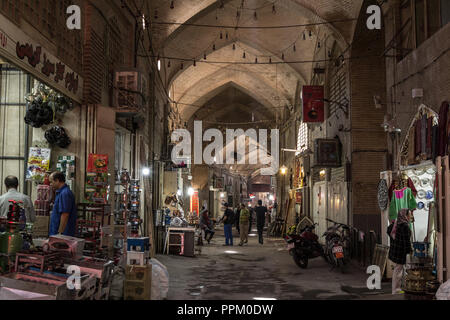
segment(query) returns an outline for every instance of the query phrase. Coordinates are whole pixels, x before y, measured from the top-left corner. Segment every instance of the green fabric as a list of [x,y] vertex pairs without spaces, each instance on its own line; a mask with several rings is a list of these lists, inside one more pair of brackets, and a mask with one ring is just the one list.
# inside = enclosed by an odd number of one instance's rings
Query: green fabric
[[248,222],[249,221],[250,213],[248,209],[241,209],[240,214],[240,223],[244,222]]
[[405,188],[402,199],[401,197],[399,200],[396,196],[395,190],[393,193],[389,209],[389,217],[390,221],[394,220],[397,218],[398,212],[402,209],[408,209],[412,210],[417,208],[417,204],[411,189],[409,188]]

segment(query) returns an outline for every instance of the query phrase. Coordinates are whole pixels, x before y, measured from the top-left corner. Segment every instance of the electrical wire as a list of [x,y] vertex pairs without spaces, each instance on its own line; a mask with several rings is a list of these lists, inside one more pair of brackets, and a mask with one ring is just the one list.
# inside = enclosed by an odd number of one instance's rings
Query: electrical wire
[[288,29],[306,27],[339,23],[349,22],[353,22],[359,19],[356,18],[350,18],[346,19],[318,22],[303,24],[286,25],[270,26],[241,26],[223,25],[201,24],[190,23],[184,22],[185,23],[177,22],[162,22],[152,21],[152,24],[159,25],[173,25],[195,27],[207,28],[226,29],[254,29],[258,30],[267,29]]

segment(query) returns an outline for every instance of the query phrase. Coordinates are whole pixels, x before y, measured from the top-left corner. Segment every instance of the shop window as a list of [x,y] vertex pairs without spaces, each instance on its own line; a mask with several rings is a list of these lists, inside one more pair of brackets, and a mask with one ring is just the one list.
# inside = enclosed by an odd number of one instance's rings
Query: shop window
[[27,106],[25,96],[30,93],[31,83],[31,77],[27,74],[9,64],[0,64],[0,193],[2,194],[6,191],[3,182],[5,177],[9,175],[13,175],[18,177],[20,182],[19,189],[23,192],[27,192],[22,189],[25,179],[25,162],[28,146],[26,142],[31,140],[26,137],[27,132],[24,120]]
[[425,41],[436,33],[436,32],[450,21],[450,1],[446,0],[404,0],[399,3],[399,13],[400,19],[399,28],[397,29],[399,44],[394,47],[398,52],[398,61],[402,60],[403,58],[413,50],[418,47]]
[[441,5],[440,9],[441,17],[441,25],[444,26],[448,23],[450,22],[450,1],[446,0],[441,0]]

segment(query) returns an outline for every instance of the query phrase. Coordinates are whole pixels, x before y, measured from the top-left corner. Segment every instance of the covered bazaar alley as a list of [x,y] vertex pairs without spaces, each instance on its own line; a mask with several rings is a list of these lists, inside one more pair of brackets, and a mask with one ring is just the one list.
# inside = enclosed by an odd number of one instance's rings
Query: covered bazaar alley
[[450,0],[0,0],[0,300],[166,300],[169,310],[177,301],[278,300],[450,300],[450,71]]

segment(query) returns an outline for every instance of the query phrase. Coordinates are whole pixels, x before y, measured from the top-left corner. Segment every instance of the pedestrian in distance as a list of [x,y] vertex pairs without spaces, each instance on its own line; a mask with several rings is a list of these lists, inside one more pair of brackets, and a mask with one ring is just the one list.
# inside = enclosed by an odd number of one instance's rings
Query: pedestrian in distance
[[233,210],[230,209],[228,203],[224,203],[225,210],[224,214],[220,221],[223,221],[224,225],[225,242],[224,246],[233,246],[233,242],[232,227],[234,223],[234,214]]
[[255,208],[256,216],[257,229],[258,233],[259,241],[260,244],[263,244],[263,232],[265,224],[265,216],[267,212],[267,207],[262,205],[262,200],[258,200],[258,204]]
[[[205,235],[205,239],[209,245],[215,233],[214,226],[213,222],[210,219],[208,210],[203,207],[202,208],[199,226],[204,231]],[[209,239],[208,237],[209,234]]]
[[244,204],[241,205],[240,215],[240,219],[239,223],[241,227],[240,239],[240,243],[239,246],[241,246],[248,243],[248,227],[250,215],[249,211]]
[[402,293],[401,284],[404,273],[404,266],[406,263],[406,256],[412,252],[411,245],[411,232],[409,224],[412,217],[412,211],[408,209],[403,209],[399,211],[397,219],[388,227],[387,232],[390,238],[389,259],[395,263],[392,279],[392,294],[397,294]]
[[240,213],[241,209],[239,205],[238,207],[234,209],[235,217],[235,222],[236,228],[239,234],[240,234]]

